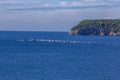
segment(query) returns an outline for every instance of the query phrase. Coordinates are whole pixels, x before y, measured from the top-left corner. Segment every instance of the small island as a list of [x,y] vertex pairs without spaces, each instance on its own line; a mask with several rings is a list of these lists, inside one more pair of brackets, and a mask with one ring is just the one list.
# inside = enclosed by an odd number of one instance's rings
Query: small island
[[69,33],[71,35],[88,35],[103,36],[120,36],[120,19],[101,19],[97,20],[82,20],[80,23],[73,27]]

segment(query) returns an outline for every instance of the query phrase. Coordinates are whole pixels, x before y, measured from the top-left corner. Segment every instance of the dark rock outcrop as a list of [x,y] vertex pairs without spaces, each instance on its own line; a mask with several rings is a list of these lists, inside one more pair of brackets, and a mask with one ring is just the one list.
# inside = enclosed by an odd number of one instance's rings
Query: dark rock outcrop
[[106,19],[103,20],[103,19],[100,20],[85,20],[81,21],[78,25],[74,26],[69,33],[71,35],[93,35],[100,36],[98,35],[103,36],[120,36],[120,20],[118,19],[111,20],[113,19],[110,20]]

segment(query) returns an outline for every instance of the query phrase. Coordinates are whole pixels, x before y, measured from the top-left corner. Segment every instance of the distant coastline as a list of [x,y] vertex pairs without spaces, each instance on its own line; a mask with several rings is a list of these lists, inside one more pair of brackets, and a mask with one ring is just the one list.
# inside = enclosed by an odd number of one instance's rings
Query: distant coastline
[[96,20],[82,20],[80,23],[73,27],[69,33],[71,35],[91,35],[95,36],[93,35],[98,36],[120,36],[120,19],[100,19]]

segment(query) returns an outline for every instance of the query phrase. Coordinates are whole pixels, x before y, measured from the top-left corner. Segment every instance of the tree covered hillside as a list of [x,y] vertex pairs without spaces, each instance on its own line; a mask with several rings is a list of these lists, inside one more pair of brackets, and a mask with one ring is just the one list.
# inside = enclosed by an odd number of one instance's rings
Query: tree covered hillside
[[70,34],[71,35],[112,35],[110,36],[115,35],[120,35],[120,19],[101,19],[99,20],[84,20],[82,21],[71,29]]

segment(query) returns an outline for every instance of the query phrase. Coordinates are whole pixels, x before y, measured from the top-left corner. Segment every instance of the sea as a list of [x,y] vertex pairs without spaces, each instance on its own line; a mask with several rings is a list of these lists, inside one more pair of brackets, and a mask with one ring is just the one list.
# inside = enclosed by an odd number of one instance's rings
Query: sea
[[19,31],[0,31],[0,80],[119,80],[120,78],[120,37],[118,36],[72,36],[68,35],[68,32],[49,32]]

